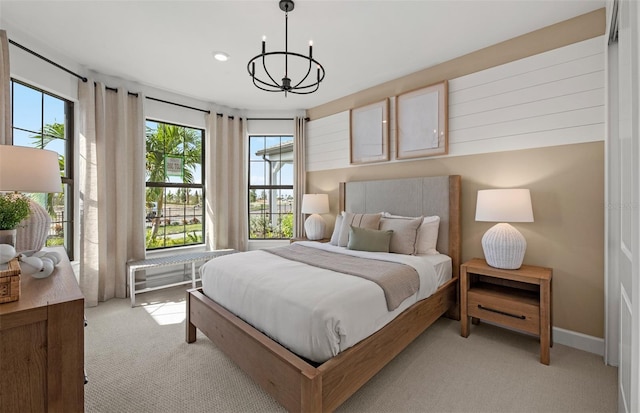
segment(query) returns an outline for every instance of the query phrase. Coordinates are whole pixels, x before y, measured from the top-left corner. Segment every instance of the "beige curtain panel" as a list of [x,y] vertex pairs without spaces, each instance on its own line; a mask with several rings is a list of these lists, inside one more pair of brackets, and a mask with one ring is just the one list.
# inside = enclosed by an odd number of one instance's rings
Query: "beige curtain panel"
[[0,30],[0,144],[12,144],[12,123],[10,91],[10,71],[9,48],[8,38],[5,30]]
[[304,217],[301,210],[303,196],[306,192],[306,174],[305,170],[306,166],[306,147],[305,143],[306,139],[306,121],[304,117],[296,117],[294,120],[295,124],[294,145],[294,189],[295,193],[294,222],[294,237],[304,237]]
[[246,121],[240,117],[218,116],[213,110],[206,118],[206,124],[205,165],[207,186],[206,195],[206,220],[207,234],[206,245],[209,250],[232,248],[241,251],[246,251],[248,246],[247,177],[245,161],[246,155],[245,151],[247,135],[246,128]]
[[79,145],[80,241],[80,284],[87,306],[94,306],[111,298],[125,298],[127,293],[126,261],[145,259],[145,230],[144,223],[145,177],[144,173],[145,157],[145,127],[143,103],[144,99],[140,94],[136,98],[120,87],[117,92],[106,90],[105,84],[79,80]]

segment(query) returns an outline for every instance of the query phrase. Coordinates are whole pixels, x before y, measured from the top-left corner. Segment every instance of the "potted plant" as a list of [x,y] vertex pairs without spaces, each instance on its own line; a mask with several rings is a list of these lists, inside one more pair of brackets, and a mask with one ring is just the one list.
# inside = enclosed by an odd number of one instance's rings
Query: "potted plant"
[[29,216],[30,212],[30,204],[28,199],[17,193],[10,193],[6,194],[0,194],[0,244],[9,244],[15,247],[16,228],[20,222]]

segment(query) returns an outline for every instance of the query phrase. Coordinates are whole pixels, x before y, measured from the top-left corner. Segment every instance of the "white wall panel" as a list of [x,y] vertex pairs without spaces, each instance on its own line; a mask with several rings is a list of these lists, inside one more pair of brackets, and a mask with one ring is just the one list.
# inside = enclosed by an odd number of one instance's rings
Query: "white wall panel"
[[322,170],[342,168],[349,164],[349,112],[346,111],[317,120],[308,122],[307,127],[307,137],[306,152],[307,171]]
[[[453,131],[449,134],[450,143],[459,143],[496,138],[511,137],[545,131],[558,131],[569,128],[595,124],[600,124],[604,133],[604,112],[602,106],[583,109],[567,110],[561,112],[541,115],[539,114],[532,114],[526,118],[507,121],[499,121],[485,125]],[[600,139],[603,140],[604,134]]]
[[[560,130],[553,130],[534,132],[523,134],[495,137],[458,143],[450,143],[449,148],[450,154],[476,154],[538,148],[543,147],[591,142],[601,140],[604,133],[604,126],[599,125],[592,125],[573,127]],[[563,134],[559,143],[559,133]],[[500,148],[491,151],[487,148]]]
[[[604,37],[598,37],[458,78],[449,80],[449,156],[465,155],[598,141],[605,139]],[[307,171],[315,171],[349,167],[349,112],[345,112],[309,122],[307,152]],[[395,162],[395,140],[394,97],[390,101],[391,122],[390,129],[391,162]]]
[[[604,59],[603,52],[599,54],[577,59],[566,63],[558,64],[552,61],[549,61],[550,66],[540,69],[510,76],[505,78],[500,78],[493,81],[462,89],[457,88],[457,79],[451,80],[451,85],[449,98],[452,105],[472,101],[490,96],[531,88],[553,82],[560,82],[564,80],[579,76],[598,72],[603,73],[604,69]],[[523,60],[534,59],[548,58],[542,55],[538,55]],[[472,74],[465,77],[471,77],[476,76],[476,74]]]
[[[497,79],[504,78],[518,74],[538,70],[549,66],[549,62],[562,63],[575,59],[577,57],[583,57],[603,52],[603,37],[597,37],[564,47],[548,51],[544,53],[498,66],[466,76],[458,78],[455,85],[449,85],[450,91],[454,91],[476,85],[491,82]],[[545,59],[535,59],[543,55]]]
[[[478,108],[486,110],[502,109],[517,105],[529,103],[562,96],[570,96],[573,94],[593,90],[602,90],[604,85],[603,74],[600,72],[593,72],[569,78],[537,85],[535,87],[523,88],[509,92],[491,95],[471,101],[465,102],[456,102],[454,95],[452,100],[450,89],[449,112],[450,119],[481,112]],[[455,84],[455,80],[448,84]]]
[[449,133],[450,155],[463,155],[604,140],[605,135],[604,88],[604,39],[599,37],[455,79],[449,81]]
[[537,100],[527,103],[517,104],[496,109],[489,110],[485,110],[481,112],[457,116],[449,129],[450,132],[460,131],[480,126],[504,123],[504,122],[520,120],[539,116],[555,114],[571,111],[578,109],[597,108],[601,111],[603,89],[600,88],[591,90]]

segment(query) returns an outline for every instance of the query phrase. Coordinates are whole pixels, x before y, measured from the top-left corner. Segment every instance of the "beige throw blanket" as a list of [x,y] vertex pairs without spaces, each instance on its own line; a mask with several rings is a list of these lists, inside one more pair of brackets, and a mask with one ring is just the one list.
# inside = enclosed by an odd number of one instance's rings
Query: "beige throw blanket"
[[300,262],[317,267],[364,278],[378,284],[384,292],[388,310],[391,311],[398,307],[404,300],[417,292],[420,284],[419,276],[416,270],[411,266],[399,263],[351,256],[307,247],[295,243],[289,246],[264,249],[263,251],[271,253],[287,259]]

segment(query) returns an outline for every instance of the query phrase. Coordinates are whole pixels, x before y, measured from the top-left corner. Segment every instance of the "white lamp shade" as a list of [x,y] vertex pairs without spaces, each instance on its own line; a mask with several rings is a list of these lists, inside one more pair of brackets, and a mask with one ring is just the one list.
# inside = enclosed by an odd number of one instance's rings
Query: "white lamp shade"
[[488,190],[479,190],[477,198],[476,214],[475,221],[500,222],[534,222],[530,193],[529,189],[490,189]]
[[303,197],[301,212],[304,214],[325,214],[329,212],[329,203],[327,194],[304,194]]
[[62,191],[60,172],[57,153],[49,150],[9,145],[0,145],[0,191],[16,191],[30,193],[53,193]]
[[[63,191],[57,152],[48,150],[18,146],[6,145],[0,145],[0,191],[12,191],[30,193],[55,193]],[[17,251],[39,250],[44,246],[50,229],[51,219],[47,211],[34,201],[30,199],[30,214],[16,229],[16,247]]]
[[517,269],[521,267],[527,246],[524,236],[507,222],[533,222],[533,216],[530,193],[529,189],[492,189],[478,191],[476,210],[476,221],[499,222],[487,231],[482,238],[482,246],[487,264],[495,268],[508,269]]

